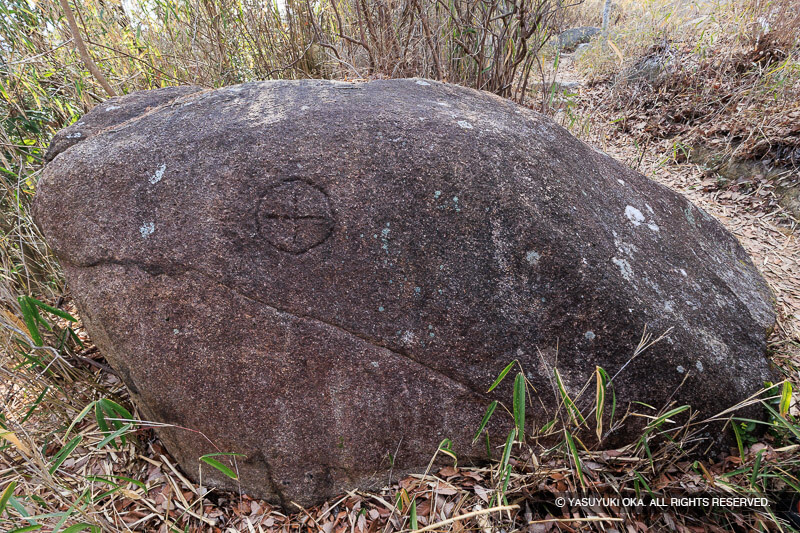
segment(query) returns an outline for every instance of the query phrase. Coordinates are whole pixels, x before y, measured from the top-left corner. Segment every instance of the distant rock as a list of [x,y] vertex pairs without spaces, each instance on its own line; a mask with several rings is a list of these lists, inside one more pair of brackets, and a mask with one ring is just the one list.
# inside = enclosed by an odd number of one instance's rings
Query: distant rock
[[[112,101],[129,119],[57,148],[38,185],[34,216],[64,269],[88,332],[129,388],[145,419],[174,425],[157,431],[189,477],[197,477],[200,455],[218,451],[243,453],[237,464],[243,491],[283,503],[313,504],[355,487],[379,487],[407,471],[422,472],[442,439],[451,438],[461,465],[485,459],[484,442],[470,443],[489,401],[496,399],[510,405],[512,378],[490,393],[485,390],[508,362],[517,359],[540,395],[528,412],[531,431],[552,420],[560,403],[551,386],[556,365],[573,399],[600,366],[614,376],[618,414],[636,400],[656,407],[689,404],[708,417],[750,396],[772,377],[765,354],[765,335],[774,322],[769,289],[738,242],[718,222],[677,194],[582,143],[546,117],[487,93],[419,79],[350,83],[309,80],[253,83],[161,99],[165,93],[138,93]],[[656,334],[673,328],[667,339],[629,361],[645,327]],[[623,429],[604,438],[604,447],[635,440],[643,420],[635,417]],[[499,409],[491,427],[494,443],[502,442],[509,428]],[[107,125],[108,104],[101,104],[81,122]],[[205,466],[202,481],[221,486],[236,486],[218,472]],[[577,403],[589,414],[595,395],[585,393]],[[141,105],[156,96],[161,107]],[[754,406],[742,416],[760,416]]]
[[571,93],[579,89],[580,85],[579,81],[573,81],[555,80],[551,82],[543,84],[541,83],[534,85],[535,90],[544,91],[548,93],[556,93],[560,94],[567,93]]
[[558,49],[565,53],[570,53],[575,51],[580,44],[589,43],[592,38],[593,37],[601,32],[601,29],[596,27],[581,27],[569,29],[559,34],[557,42]]

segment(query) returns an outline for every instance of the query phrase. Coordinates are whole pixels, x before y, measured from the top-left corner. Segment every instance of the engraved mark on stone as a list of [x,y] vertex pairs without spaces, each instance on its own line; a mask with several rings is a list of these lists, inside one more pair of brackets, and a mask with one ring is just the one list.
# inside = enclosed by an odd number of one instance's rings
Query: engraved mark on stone
[[261,235],[271,244],[280,250],[294,254],[301,254],[322,243],[331,235],[335,223],[327,194],[317,186],[294,178],[279,183],[270,187],[262,197],[257,210],[257,220]]

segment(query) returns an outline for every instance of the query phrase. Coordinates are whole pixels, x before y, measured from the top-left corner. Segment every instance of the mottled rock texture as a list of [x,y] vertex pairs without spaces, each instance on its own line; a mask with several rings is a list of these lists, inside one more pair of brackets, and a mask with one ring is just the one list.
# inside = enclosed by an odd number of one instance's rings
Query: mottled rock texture
[[587,26],[569,29],[559,34],[557,41],[557,48],[563,52],[568,53],[574,52],[581,44],[590,42],[593,37],[601,32],[600,28]]
[[195,93],[203,89],[196,86],[179,86],[139,92],[120,97],[114,97],[107,100],[77,122],[59,132],[53,139],[48,150],[45,155],[45,160],[49,162],[59,153],[109,127],[121,124],[129,120],[140,117],[150,111],[171,102],[180,96]]
[[[659,407],[673,400],[712,415],[752,394],[770,377],[764,337],[774,320],[768,288],[739,244],[719,223],[678,195],[587,146],[543,116],[489,94],[424,80],[391,80],[360,84],[322,81],[260,82],[203,92],[133,94],[112,101],[134,119],[104,122],[108,104],[101,104],[80,122],[94,126],[74,144],[63,141],[78,125],[59,133],[36,195],[35,218],[60,261],[91,336],[127,384],[146,418],[201,431],[222,451],[246,454],[238,463],[243,490],[283,502],[316,503],[344,489],[385,485],[393,456],[395,473],[423,469],[442,438],[451,438],[462,462],[484,458],[483,443],[469,443],[491,398],[510,402],[511,380],[487,395],[487,387],[509,360],[518,359],[541,396],[529,409],[529,427],[550,421],[557,405],[551,382],[556,364],[573,397],[600,365],[613,375],[628,361],[645,327],[658,334],[673,327],[669,337],[629,363],[615,381],[619,413],[634,399]],[[159,435],[189,475],[197,476],[199,456],[216,450],[206,439],[183,429],[163,429]],[[635,436],[634,426],[607,437],[606,446]],[[203,479],[224,485],[224,478],[206,466]],[[161,106],[142,111],[143,100]],[[496,432],[504,435],[498,408]]]

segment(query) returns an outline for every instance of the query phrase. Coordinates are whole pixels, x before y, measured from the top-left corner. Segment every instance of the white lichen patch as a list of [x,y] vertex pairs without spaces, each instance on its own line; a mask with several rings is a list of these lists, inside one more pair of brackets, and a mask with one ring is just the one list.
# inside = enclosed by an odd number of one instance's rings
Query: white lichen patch
[[584,336],[586,339],[590,341],[596,338],[596,336],[593,331],[589,330],[591,331],[587,331]]
[[[625,211],[625,215],[632,224],[637,227],[646,222],[646,218],[640,210],[630,205],[627,205]],[[649,229],[655,232],[659,232],[660,230],[659,226],[654,223],[652,220],[646,224]],[[649,205],[645,204],[647,209],[652,213],[654,212]]]
[[695,365],[699,372],[703,372],[704,368],[702,363],[701,361],[697,361]]
[[684,367],[679,365],[676,369],[679,373],[683,374],[685,371]]
[[430,83],[427,82],[423,80],[418,80],[415,82],[417,85],[426,86],[430,86]]
[[535,266],[539,261],[541,257],[541,256],[538,252],[531,250],[526,253],[526,259],[530,264]]
[[154,173],[153,175],[149,177],[149,181],[151,184],[155,184],[159,182],[163,177],[166,168],[166,164],[162,164]]
[[121,106],[115,105],[109,105],[104,108],[105,112],[117,110],[121,108]]
[[467,121],[462,120],[457,122],[457,124],[463,129],[473,129],[473,125]]
[[451,105],[445,102],[437,102],[437,105],[444,107],[451,107]]
[[625,259],[621,259],[613,257],[611,261],[620,268],[622,275],[626,280],[631,281],[633,277],[633,271],[629,263]]
[[637,247],[635,245],[623,242],[624,241],[619,241],[618,246],[618,250],[622,253],[629,256],[629,257],[633,257],[635,252],[637,251]]
[[625,215],[634,226],[638,226],[645,222],[645,218],[640,210],[628,204],[625,209]]
[[66,135],[66,138],[69,139],[75,139],[83,137],[81,132],[73,132],[75,133],[70,133]]
[[142,237],[144,239],[148,238],[151,234],[153,234],[155,230],[155,226],[154,222],[146,222],[141,226],[139,230]]
[[311,108],[307,105],[302,105],[300,109],[303,111],[305,111]]
[[618,183],[624,186],[626,185],[624,181],[621,179],[617,179]]

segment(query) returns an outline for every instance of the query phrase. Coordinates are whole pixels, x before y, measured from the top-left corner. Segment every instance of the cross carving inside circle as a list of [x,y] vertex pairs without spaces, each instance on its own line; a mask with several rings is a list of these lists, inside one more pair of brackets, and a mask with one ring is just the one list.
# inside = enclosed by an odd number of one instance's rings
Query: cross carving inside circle
[[261,198],[257,213],[258,222],[261,233],[268,242],[280,250],[295,254],[301,254],[322,243],[331,235],[334,225],[334,221],[327,194],[320,188],[299,179],[290,179],[278,183],[269,188]]

